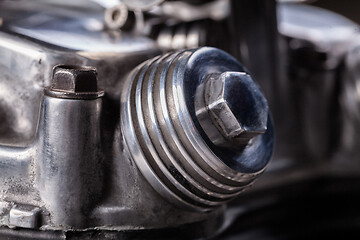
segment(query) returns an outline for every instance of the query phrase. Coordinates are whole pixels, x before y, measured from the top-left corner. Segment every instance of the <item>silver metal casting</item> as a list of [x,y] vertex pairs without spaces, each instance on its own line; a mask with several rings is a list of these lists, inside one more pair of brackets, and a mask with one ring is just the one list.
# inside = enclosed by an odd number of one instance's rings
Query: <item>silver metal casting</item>
[[[267,134],[262,138],[257,139],[247,150],[235,151],[233,156],[234,162],[230,163],[232,157],[217,154],[201,133],[196,121],[194,101],[195,90],[199,87],[204,78],[212,74],[219,74],[217,67],[229,71],[244,71],[241,65],[234,59],[219,50],[211,48],[199,48],[201,49],[176,52],[149,60],[136,69],[125,85],[121,102],[122,115],[121,123],[126,143],[133,158],[140,170],[153,187],[165,198],[183,208],[200,211],[207,211],[226,202],[234,197],[251,184],[255,177],[263,171],[271,155],[272,149],[272,129],[271,120],[267,123],[270,128]],[[263,154],[251,153],[256,148],[263,148]],[[244,165],[241,160],[243,154],[247,155],[248,162]],[[266,109],[266,104],[261,97],[260,105]],[[237,97],[240,101],[244,96],[238,95]],[[210,64],[207,59],[212,59]]]
[[[197,226],[199,236],[209,236],[219,229],[223,223],[224,207],[219,207],[208,213],[191,212],[180,209],[160,196],[143,177],[125,146],[119,122],[120,117],[119,102],[124,80],[130,71],[143,61],[158,55],[160,51],[155,42],[149,38],[115,33],[94,32],[94,21],[82,16],[64,18],[62,10],[60,14],[49,18],[44,12],[28,11],[34,21],[22,21],[5,17],[6,22],[0,30],[0,45],[1,93],[0,110],[1,114],[0,177],[0,225],[20,228],[30,228],[40,234],[55,231],[71,232],[114,231],[120,234],[124,231],[138,229],[158,229],[189,224],[192,233],[192,226]],[[15,206],[26,211],[18,215],[11,209]],[[29,208],[39,209],[33,217],[30,212]],[[63,25],[58,25],[57,21],[62,21]],[[6,10],[0,9],[1,14]],[[20,221],[15,217],[20,216]]]
[[[300,219],[310,226],[309,216],[316,216],[316,210],[320,209],[321,226],[346,226],[346,232],[350,232],[358,217],[351,204],[360,198],[355,186],[359,177],[360,96],[359,25],[333,12],[288,0],[183,0],[179,1],[149,0],[0,0],[0,238],[13,239],[197,239],[214,238],[235,221],[232,230],[250,233],[280,234],[299,228]],[[339,206],[339,219],[327,219],[328,206]],[[278,136],[274,162],[269,163],[274,149],[274,135]],[[238,239],[241,234],[231,238],[224,233],[219,239]],[[249,190],[261,173],[261,179]],[[275,135],[272,115],[277,126]],[[268,225],[263,224],[264,219],[270,219]],[[355,191],[348,196],[348,189]],[[314,203],[317,207],[307,208]]]

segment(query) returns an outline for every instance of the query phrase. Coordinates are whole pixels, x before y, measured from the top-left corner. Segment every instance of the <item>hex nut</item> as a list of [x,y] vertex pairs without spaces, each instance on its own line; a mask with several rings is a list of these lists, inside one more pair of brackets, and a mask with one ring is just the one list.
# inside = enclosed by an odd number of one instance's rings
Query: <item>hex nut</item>
[[33,229],[38,227],[39,221],[40,210],[39,208],[34,206],[20,205],[17,205],[13,206],[9,213],[9,222],[10,226],[16,227],[29,228]]
[[63,98],[78,99],[92,99],[97,98],[103,96],[104,92],[99,90],[97,84],[97,73],[95,68],[86,66],[59,65],[54,67],[53,73],[52,84],[49,89],[44,90],[46,94],[53,97]]
[[97,92],[97,73],[95,68],[89,67],[67,66],[56,66],[53,71],[53,78],[51,88],[51,90],[54,90],[70,92]]
[[204,85],[204,103],[212,125],[218,130],[214,134],[214,128],[208,127],[210,122],[199,121],[204,131],[210,139],[216,146],[236,148],[241,148],[257,135],[265,133],[267,127],[268,113],[269,111],[267,102],[260,90],[249,74],[241,72],[225,72],[223,73],[210,75]]

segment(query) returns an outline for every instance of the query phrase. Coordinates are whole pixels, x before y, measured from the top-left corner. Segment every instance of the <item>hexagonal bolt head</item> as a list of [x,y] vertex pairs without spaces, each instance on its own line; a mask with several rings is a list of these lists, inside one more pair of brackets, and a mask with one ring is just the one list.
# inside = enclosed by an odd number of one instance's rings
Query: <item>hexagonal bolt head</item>
[[98,98],[104,95],[104,91],[98,90],[97,83],[97,73],[95,68],[86,66],[81,66],[59,65],[54,68],[53,73],[52,85],[48,88],[45,89],[45,94],[51,97],[59,98],[74,99],[80,99],[89,100]]
[[[206,134],[215,145],[223,147],[238,148],[242,148],[254,137],[265,132],[267,128],[268,112],[268,107],[267,102],[257,85],[248,74],[240,72],[225,72],[221,74],[210,75],[202,87],[202,94],[197,93],[196,98],[203,97],[197,102],[202,102],[203,108],[198,108],[199,104],[195,104],[197,110],[196,113],[201,126]],[[206,111],[207,115],[203,115]]]
[[53,78],[51,88],[51,90],[56,91],[60,91],[72,93],[91,92],[98,92],[97,83],[97,74],[96,69],[91,67],[75,66],[69,66],[63,65],[61,66],[55,66],[53,73]]

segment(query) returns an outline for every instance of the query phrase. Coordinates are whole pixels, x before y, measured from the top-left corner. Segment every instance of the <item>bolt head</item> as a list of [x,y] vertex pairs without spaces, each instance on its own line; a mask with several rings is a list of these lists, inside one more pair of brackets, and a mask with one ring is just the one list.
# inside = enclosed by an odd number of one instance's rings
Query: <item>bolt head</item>
[[119,29],[123,27],[125,25],[128,18],[128,9],[124,3],[120,2],[119,3],[112,7],[105,10],[105,14],[104,19],[105,17],[105,22],[106,26],[110,29]]
[[51,87],[51,91],[58,91],[72,93],[83,93],[96,92],[98,91],[97,84],[97,74],[96,69],[92,67],[82,66],[69,66],[61,65],[55,67],[53,73],[53,78]]
[[207,134],[212,136],[211,139],[214,144],[220,146],[236,148],[244,146],[254,137],[265,132],[267,128],[268,112],[269,111],[267,103],[259,88],[249,74],[241,72],[225,72],[219,75],[211,75],[205,86],[204,93],[205,103],[213,123],[221,135]]

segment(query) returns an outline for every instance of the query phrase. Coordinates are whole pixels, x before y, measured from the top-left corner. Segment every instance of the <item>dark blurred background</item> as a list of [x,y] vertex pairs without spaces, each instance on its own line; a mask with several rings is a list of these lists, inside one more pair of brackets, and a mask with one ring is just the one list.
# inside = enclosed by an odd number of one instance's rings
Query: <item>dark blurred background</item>
[[360,16],[359,11],[360,13],[360,1],[358,0],[317,0],[319,1],[314,1],[310,4],[312,5],[320,7],[325,8],[338,13],[345,16],[350,19],[358,23],[360,23]]

